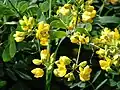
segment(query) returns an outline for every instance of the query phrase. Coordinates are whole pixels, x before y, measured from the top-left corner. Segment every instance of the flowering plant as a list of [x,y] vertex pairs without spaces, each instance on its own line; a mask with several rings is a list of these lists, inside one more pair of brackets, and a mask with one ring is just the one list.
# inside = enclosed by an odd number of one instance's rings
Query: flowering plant
[[[93,90],[97,90],[101,88],[105,85],[112,87],[119,90],[120,88],[119,84],[120,84],[119,77],[120,73],[119,56],[120,40],[120,36],[119,29],[120,25],[119,11],[117,11],[119,7],[119,0],[59,0],[45,0],[41,1],[41,0],[26,1],[12,2],[12,0],[0,1],[0,6],[4,9],[2,14],[0,15],[1,19],[1,25],[0,30],[5,29],[0,33],[4,34],[0,37],[5,37],[4,30],[10,30],[10,32],[6,31],[8,36],[8,40],[1,39],[1,51],[2,49],[1,58],[1,64],[5,69],[5,75],[8,75],[14,81],[19,81],[18,76],[26,80],[31,80],[36,78],[38,82],[41,78],[45,79],[45,90],[51,90],[54,88],[51,83],[53,79],[57,77],[59,79],[70,88],[75,88],[77,87],[82,90],[91,88]],[[4,79],[0,79],[0,88],[4,87],[8,83]],[[11,90],[14,90],[15,86],[13,86]],[[3,75],[0,77],[5,77],[3,71]],[[22,85],[20,83],[16,85]],[[115,13],[110,14],[114,11]],[[9,6],[11,9],[9,10]]]

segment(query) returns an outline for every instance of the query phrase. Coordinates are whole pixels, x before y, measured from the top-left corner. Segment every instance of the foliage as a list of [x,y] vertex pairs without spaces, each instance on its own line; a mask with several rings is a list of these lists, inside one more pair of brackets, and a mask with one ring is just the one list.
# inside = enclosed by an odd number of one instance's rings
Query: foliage
[[[39,89],[44,90],[70,90],[68,89],[75,90],[77,89],[82,90],[100,90],[104,90],[104,88],[110,90],[111,88],[116,90],[120,90],[120,58],[119,54],[120,44],[120,9],[120,0],[1,0],[0,3],[0,51],[1,49],[0,56],[0,90],[35,90]],[[66,87],[63,88],[62,89],[61,85]]]

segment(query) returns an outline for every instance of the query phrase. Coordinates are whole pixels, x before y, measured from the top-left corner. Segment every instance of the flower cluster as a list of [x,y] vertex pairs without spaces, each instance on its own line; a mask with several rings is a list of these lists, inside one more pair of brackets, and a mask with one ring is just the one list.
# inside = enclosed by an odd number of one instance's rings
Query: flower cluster
[[89,37],[86,37],[84,33],[82,36],[79,32],[75,32],[70,38],[70,39],[72,43],[81,44],[79,43],[83,44],[87,44],[89,41]]
[[84,13],[82,15],[82,21],[85,22],[93,22],[93,19],[96,15],[96,10],[94,10],[94,6],[89,6],[91,5],[87,6],[86,7]]
[[15,31],[17,32],[13,35],[15,38],[16,42],[20,42],[24,40],[26,35],[31,32],[34,25],[34,18],[33,17],[29,17],[29,18],[28,20],[26,16],[23,16],[23,20],[19,20],[20,26],[21,24],[22,31]]
[[65,75],[67,71],[66,66],[67,65],[69,65],[71,61],[69,58],[65,56],[61,56],[58,61],[55,62],[55,64],[56,64],[58,68],[53,70],[55,71],[54,72],[55,76],[60,77],[66,76]]
[[51,25],[44,23],[43,21],[38,23],[38,28],[36,34],[36,38],[40,40],[40,44],[44,46],[48,45],[49,32],[50,26]]
[[[32,62],[36,65],[42,65],[40,64],[44,65],[45,65],[45,64],[47,61],[47,57],[49,56],[49,52],[45,49],[43,50],[42,50],[40,54],[41,56],[41,60],[37,59],[34,59]],[[34,77],[37,78],[41,77],[45,74],[44,73],[43,69],[39,68],[36,68],[31,71],[34,75],[35,73]]]

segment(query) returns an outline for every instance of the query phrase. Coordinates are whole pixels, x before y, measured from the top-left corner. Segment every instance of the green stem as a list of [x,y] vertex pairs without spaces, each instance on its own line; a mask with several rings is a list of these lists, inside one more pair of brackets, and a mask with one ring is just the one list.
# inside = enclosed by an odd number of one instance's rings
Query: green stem
[[88,81],[92,87],[93,89],[94,90],[95,90],[95,88],[91,82],[89,81]]
[[78,64],[80,54],[81,48],[81,42],[79,45],[78,55],[77,56],[76,64]]
[[20,13],[15,7],[10,0],[8,0],[8,1],[14,9],[19,15],[21,18],[22,16]]
[[51,5],[52,1],[50,0],[49,1],[49,19],[51,16]]

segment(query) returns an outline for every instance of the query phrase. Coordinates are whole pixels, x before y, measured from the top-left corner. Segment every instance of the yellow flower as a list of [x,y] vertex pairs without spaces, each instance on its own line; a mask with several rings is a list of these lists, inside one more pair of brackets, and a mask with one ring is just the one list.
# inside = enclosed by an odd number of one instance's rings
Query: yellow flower
[[35,78],[39,78],[43,76],[44,74],[44,73],[43,69],[39,68],[36,68],[32,70],[31,73],[33,73]]
[[15,41],[18,42],[20,42],[24,40],[26,38],[24,37],[15,37]]
[[65,66],[66,65],[60,65],[60,63],[57,69],[53,69],[55,70],[53,71],[55,75],[55,76],[60,77],[62,77],[66,74],[67,70]]
[[46,38],[41,38],[40,40],[40,44],[44,46],[47,46],[48,44],[48,39]]
[[108,69],[111,65],[111,59],[107,58],[106,60],[100,60],[99,62],[101,69],[106,70],[107,70],[107,67]]
[[87,61],[84,61],[80,63],[79,66],[81,67],[85,67],[87,65]]
[[83,14],[82,15],[82,21],[84,22],[88,22],[92,23],[94,21],[92,20],[96,15],[96,10],[94,10],[94,7],[89,5],[87,6],[86,7],[86,8]]
[[41,60],[43,60],[47,59],[48,56],[49,58],[49,53],[47,49],[43,49],[45,50],[42,50],[40,54],[41,56]]
[[78,45],[79,41],[79,36],[74,36],[74,35],[70,37],[71,42],[73,43],[77,43]]
[[105,50],[101,48],[97,51],[96,50],[96,54],[97,54],[101,57],[103,57],[105,54]]
[[61,13],[61,14],[65,16],[69,14],[70,10],[67,8],[63,7],[59,7],[58,11],[57,9],[57,14]]
[[107,1],[113,4],[113,5],[117,3],[119,1],[117,0],[109,0]]
[[36,65],[39,65],[43,62],[41,61],[43,60],[35,59],[31,61]]
[[16,33],[12,36],[15,37],[16,42],[20,42],[24,40],[25,38],[26,33],[24,32],[16,31]]
[[34,18],[33,17],[29,17],[29,18],[28,20],[26,16],[23,16],[23,20],[19,20],[19,22],[21,26],[24,31],[28,31],[28,32],[32,30],[34,23]]
[[88,65],[84,68],[79,67],[80,72],[79,76],[81,81],[86,81],[90,80],[90,74],[92,71],[92,70]]
[[45,23],[42,21],[43,22],[39,22],[38,25],[38,30],[36,32],[36,38],[39,39],[40,39],[40,44],[44,46],[48,45],[49,32],[48,34],[48,32],[50,28],[50,25]]
[[72,62],[71,61],[67,56],[61,56],[59,59],[59,63],[63,65],[68,65]]
[[71,81],[75,80],[74,74],[71,72],[67,74],[63,77],[67,78],[67,81]]
[[117,28],[115,28],[114,31],[115,31],[114,34],[114,39],[119,39],[120,37],[119,32]]

